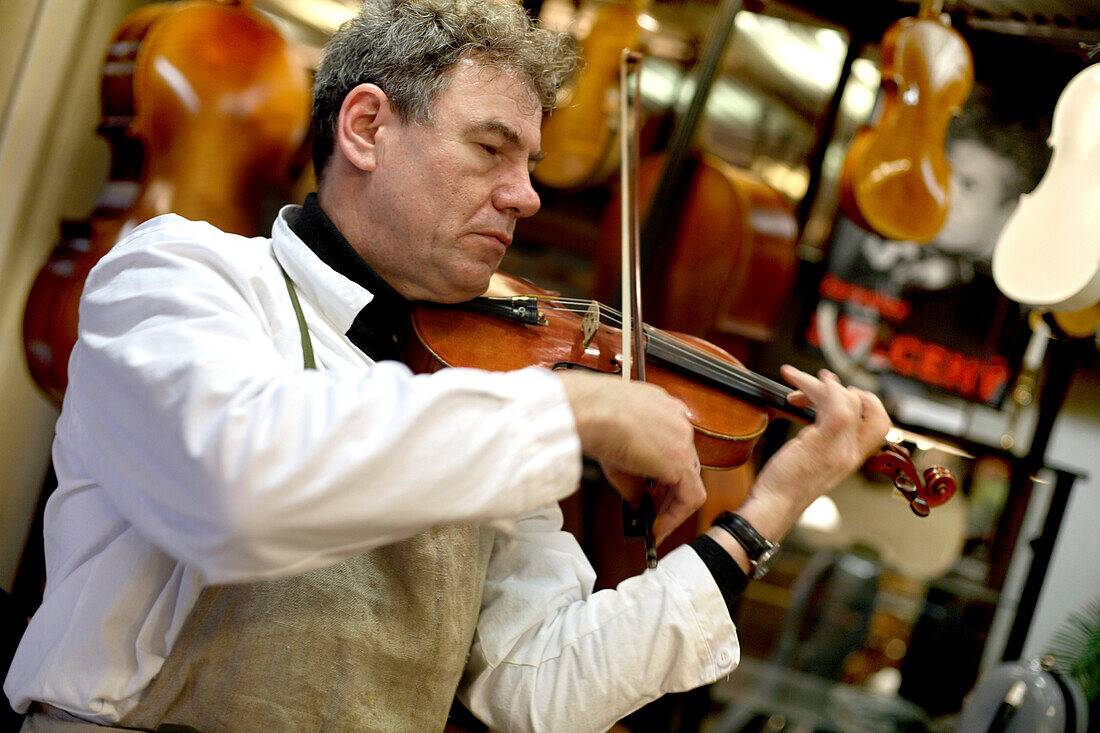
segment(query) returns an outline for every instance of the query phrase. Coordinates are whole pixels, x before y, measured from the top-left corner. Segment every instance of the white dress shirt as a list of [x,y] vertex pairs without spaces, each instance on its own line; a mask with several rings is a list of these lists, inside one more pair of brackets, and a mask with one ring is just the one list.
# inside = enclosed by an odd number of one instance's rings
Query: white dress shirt
[[[280,212],[271,238],[243,238],[169,214],[142,224],[100,261],[88,277],[80,311],[80,337],[70,363],[70,379],[52,453],[59,486],[45,508],[45,546],[48,577],[44,600],[20,644],[3,688],[15,708],[25,712],[33,701],[48,703],[92,721],[111,724],[133,708],[163,663],[205,584],[262,581],[314,570],[444,522],[515,522],[513,536],[499,532],[486,578],[482,611],[459,697],[490,725],[509,730],[600,730],[649,700],[716,680],[732,671],[740,656],[735,630],[714,578],[690,546],[676,549],[657,567],[610,590],[593,593],[595,574],[572,535],[563,531],[557,501],[577,489],[581,448],[560,380],[541,367],[500,374],[462,368],[415,376],[400,362],[372,362],[344,334],[372,294],[328,267],[289,229],[296,206]],[[300,332],[279,264],[296,284],[319,369],[303,371]]]

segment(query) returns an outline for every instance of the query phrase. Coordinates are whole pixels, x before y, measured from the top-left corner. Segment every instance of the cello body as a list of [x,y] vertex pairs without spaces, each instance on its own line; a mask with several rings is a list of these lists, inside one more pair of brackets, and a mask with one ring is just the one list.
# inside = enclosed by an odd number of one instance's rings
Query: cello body
[[[1095,176],[1100,158],[1100,64],[1095,64],[1079,72],[1064,89],[1055,106],[1049,141],[1053,151],[1048,168],[1031,194],[1024,194],[999,235],[992,257],[992,272],[998,288],[1012,300],[1043,310],[1065,312],[1068,324],[1073,322],[1072,312],[1082,311],[1086,322],[1095,323],[1092,306],[1100,302],[1100,185]],[[1074,329],[1085,335],[1089,328]]]
[[952,28],[946,17],[923,11],[919,16],[900,19],[888,29],[882,40],[882,101],[877,123],[857,134],[847,153],[841,176],[841,208],[853,222],[889,240],[928,242],[944,225],[950,203],[949,183],[951,170],[945,151],[947,128],[968,97],[974,81],[972,53],[962,36]]
[[277,184],[289,183],[289,164],[302,145],[309,122],[309,84],[303,61],[270,23],[246,5],[193,0],[143,6],[122,21],[107,51],[101,88],[102,120],[98,131],[111,146],[111,169],[89,220],[62,222],[60,239],[31,287],[24,313],[23,332],[28,366],[36,384],[58,404],[67,386],[67,363],[77,337],[78,305],[88,271],[133,227],[157,215],[172,212],[244,235],[258,235],[263,198]]
[[[663,244],[668,250],[662,260],[667,265],[654,275],[658,283],[647,292],[646,319],[663,328],[711,339],[738,355],[743,339],[760,342],[770,339],[796,273],[795,246],[798,234],[797,220],[785,198],[756,175],[707,154],[689,156],[692,174],[673,236]],[[617,285],[619,206],[615,199],[608,206],[602,223],[596,261],[596,299],[610,300]],[[651,156],[642,161],[639,172],[639,196],[644,212],[651,206],[662,204],[652,200],[664,163],[663,156]]]
[[[721,0],[709,32],[690,104],[677,118],[666,153],[646,157],[637,167],[635,216],[645,218],[640,241],[641,285],[647,321],[689,337],[707,337],[730,358],[747,360],[755,343],[769,338],[796,272],[797,220],[783,196],[752,174],[704,153],[692,152],[692,141],[721,58],[731,36],[740,3],[735,0]],[[720,512],[738,508],[752,484],[753,469],[748,460],[758,434],[742,443],[742,459],[735,470],[709,471],[703,474],[708,496],[694,527],[681,527],[657,553],[661,554],[696,535]],[[612,300],[621,274],[621,190],[605,209],[595,257],[597,299]],[[587,544],[603,583],[612,584],[629,575],[637,563],[622,544],[599,532]],[[606,490],[594,492],[591,524],[598,527],[615,515],[618,500]]]

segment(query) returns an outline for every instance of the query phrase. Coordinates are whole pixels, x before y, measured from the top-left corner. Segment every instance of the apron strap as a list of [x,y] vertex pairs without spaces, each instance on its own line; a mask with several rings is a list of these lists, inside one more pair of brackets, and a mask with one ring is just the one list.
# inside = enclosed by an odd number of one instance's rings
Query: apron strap
[[309,336],[305,318],[301,307],[300,302],[292,281],[280,263],[279,263],[296,316],[301,336],[304,364],[305,369],[316,369],[316,365],[311,340]]

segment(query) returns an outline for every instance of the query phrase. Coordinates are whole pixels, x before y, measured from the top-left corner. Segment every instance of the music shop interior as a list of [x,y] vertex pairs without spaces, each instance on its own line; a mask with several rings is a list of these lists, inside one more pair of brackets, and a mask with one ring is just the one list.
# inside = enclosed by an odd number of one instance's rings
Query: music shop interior
[[[894,424],[886,448],[804,512],[765,575],[751,581],[736,604],[741,661],[729,676],[691,692],[666,695],[614,724],[615,731],[798,731],[1100,731],[1100,340],[1100,6],[1088,0],[532,0],[522,3],[539,24],[572,35],[582,64],[540,129],[543,158],[531,174],[542,208],[519,223],[501,268],[550,297],[579,299],[598,315],[630,310],[652,330],[703,341],[747,379],[688,376],[765,416],[766,428],[735,465],[703,469],[707,503],[657,553],[690,540],[722,512],[736,510],[762,464],[805,425],[806,415],[786,404],[779,366],[828,370],[880,397]],[[0,424],[0,575],[4,604],[4,670],[44,588],[42,517],[54,483],[50,448],[65,389],[84,277],[124,231],[168,211],[245,235],[268,235],[279,207],[301,202],[316,184],[309,156],[309,83],[328,37],[358,6],[356,0],[178,1],[31,0],[0,6],[0,162],[6,195],[0,201],[0,280],[5,417]],[[580,490],[563,502],[564,519],[597,571],[596,588],[610,588],[646,567],[644,543],[623,538],[620,501],[594,463],[585,463]],[[218,7],[228,16],[205,27],[186,21],[191,8]],[[450,730],[484,730],[456,713]],[[137,84],[141,68],[158,70],[158,81]],[[653,373],[676,371],[653,354]],[[178,111],[192,102],[207,111],[189,116]]]

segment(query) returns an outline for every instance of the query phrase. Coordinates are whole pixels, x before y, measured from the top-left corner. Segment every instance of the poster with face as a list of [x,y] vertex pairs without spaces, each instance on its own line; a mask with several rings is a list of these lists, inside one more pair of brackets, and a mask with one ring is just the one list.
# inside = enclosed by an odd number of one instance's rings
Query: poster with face
[[997,237],[1022,194],[1035,187],[1048,157],[1042,133],[1017,122],[999,124],[989,110],[990,94],[978,89],[953,124],[944,150],[951,166],[950,203],[944,225],[933,240],[926,243],[886,240],[839,217],[829,249],[826,271],[818,287],[817,304],[804,331],[805,343],[820,352],[830,367],[850,381],[888,395],[894,391],[957,398],[998,408],[1009,391],[1029,334],[1022,309],[999,293],[991,276],[990,264]]

